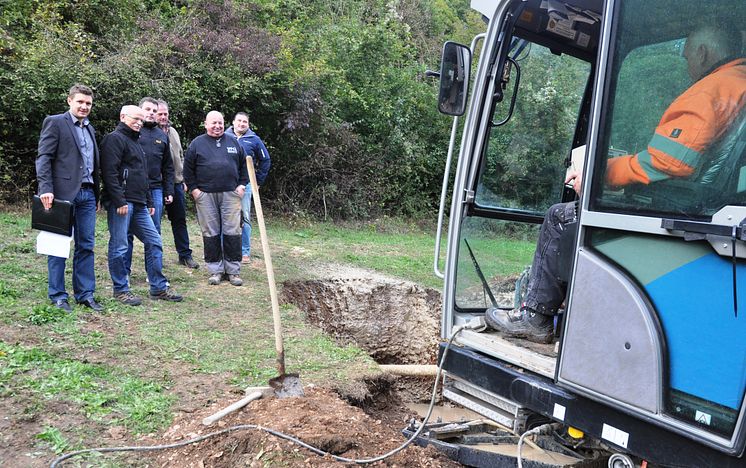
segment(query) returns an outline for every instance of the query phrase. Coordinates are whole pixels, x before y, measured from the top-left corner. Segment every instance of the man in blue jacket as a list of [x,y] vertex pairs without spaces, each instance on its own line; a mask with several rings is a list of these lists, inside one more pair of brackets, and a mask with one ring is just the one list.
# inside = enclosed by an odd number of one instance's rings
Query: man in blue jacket
[[[235,116],[233,122],[233,126],[228,128],[225,133],[234,136],[239,142],[247,156],[251,157],[253,161],[256,174],[257,183],[260,187],[264,182],[268,174],[271,165],[271,161],[269,153],[261,138],[249,128],[249,118],[247,113],[243,112],[238,112]],[[252,198],[252,193],[250,187],[247,187],[241,204],[242,218],[242,263],[246,264],[250,262],[250,239],[251,229],[250,218]]]
[[[69,111],[45,118],[40,135],[36,163],[39,196],[44,207],[50,209],[55,198],[72,202],[74,207],[74,243],[72,282],[76,302],[95,311],[102,311],[103,307],[94,300],[95,283],[94,260],[95,228],[97,205],[99,194],[99,152],[95,137],[95,130],[88,120],[93,100],[93,92],[89,87],[77,84],[70,88],[67,100]],[[65,285],[65,258],[48,256],[48,295],[53,305],[67,312],[71,312]]]
[[195,138],[189,146],[185,155],[183,176],[189,192],[194,199],[198,218],[203,237],[205,262],[210,276],[207,284],[218,285],[225,277],[233,286],[241,286],[240,270],[241,264],[241,203],[248,181],[248,175],[244,152],[241,146],[234,137],[226,135],[224,131],[224,118],[220,112],[212,111],[207,114],[204,124],[206,133]]

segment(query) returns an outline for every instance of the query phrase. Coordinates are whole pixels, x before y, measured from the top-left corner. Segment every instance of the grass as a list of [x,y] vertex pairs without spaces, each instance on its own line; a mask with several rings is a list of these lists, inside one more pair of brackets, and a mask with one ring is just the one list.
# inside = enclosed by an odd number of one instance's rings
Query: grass
[[[106,263],[107,230],[104,212],[97,219],[96,271],[97,299],[106,307],[106,314],[96,314],[71,302],[73,314],[65,314],[47,303],[46,259],[35,254],[35,236],[27,214],[0,213],[0,400],[0,418],[6,418],[29,435],[19,452],[43,452],[48,457],[73,449],[101,445],[100,435],[115,427],[126,429],[129,438],[162,431],[171,424],[176,407],[198,408],[247,386],[264,385],[277,374],[272,316],[265,271],[255,267],[242,270],[245,287],[208,286],[205,267],[193,271],[177,264],[169,222],[164,219],[164,271],[174,288],[185,296],[184,303],[166,303],[145,298],[141,307],[127,307],[111,299],[111,283]],[[292,219],[271,221],[268,227],[276,282],[308,278],[307,266],[314,263],[337,263],[364,268],[440,289],[442,283],[431,274],[435,230],[392,219],[366,223],[344,225]],[[334,385],[375,370],[375,363],[357,347],[338,344],[305,322],[304,313],[291,305],[281,305],[288,372],[299,372],[305,384]],[[148,289],[142,264],[142,245],[136,242],[131,283],[133,292],[146,298]],[[504,248],[507,263],[522,263],[525,252],[511,257],[523,244],[477,242],[473,244],[486,259],[495,248]],[[188,224],[196,260],[202,257],[202,240],[195,220]],[[93,456],[85,459],[97,466],[129,466],[131,462]],[[253,235],[255,255],[261,255],[258,228]],[[485,260],[488,270],[501,268],[494,260]],[[0,459],[11,454],[0,447]],[[70,261],[66,280],[70,291]]]

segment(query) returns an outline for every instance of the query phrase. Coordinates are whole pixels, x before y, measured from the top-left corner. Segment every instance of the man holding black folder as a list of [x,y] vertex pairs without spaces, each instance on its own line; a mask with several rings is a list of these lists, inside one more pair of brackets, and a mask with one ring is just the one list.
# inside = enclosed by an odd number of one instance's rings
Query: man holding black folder
[[[93,98],[92,90],[87,86],[76,84],[70,88],[67,100],[69,111],[61,114],[46,117],[43,123],[38,145],[38,155],[36,161],[36,170],[39,196],[45,209],[51,209],[54,199],[71,201],[73,205],[73,230],[74,246],[72,280],[75,299],[77,303],[96,311],[102,311],[103,307],[94,300],[95,285],[94,254],[96,213],[99,193],[99,153],[95,137],[95,130],[88,120]],[[65,285],[66,258],[48,256],[48,295],[53,305],[67,312],[71,312]]]

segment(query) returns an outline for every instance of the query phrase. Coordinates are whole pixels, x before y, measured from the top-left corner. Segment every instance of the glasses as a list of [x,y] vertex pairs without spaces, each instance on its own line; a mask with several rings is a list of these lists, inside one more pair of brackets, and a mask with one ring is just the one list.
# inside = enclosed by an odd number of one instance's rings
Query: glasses
[[144,122],[144,118],[134,117],[128,114],[125,114],[125,116],[131,119],[136,122],[138,121],[142,123]]

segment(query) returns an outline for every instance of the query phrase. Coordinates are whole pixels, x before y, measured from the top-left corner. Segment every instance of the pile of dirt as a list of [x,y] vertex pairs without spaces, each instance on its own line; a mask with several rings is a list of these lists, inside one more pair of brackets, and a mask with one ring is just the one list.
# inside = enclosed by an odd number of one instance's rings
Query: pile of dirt
[[[399,409],[393,412],[400,421],[399,428],[393,421],[368,415],[361,409],[347,404],[334,392],[328,389],[307,387],[305,396],[281,399],[272,397],[256,400],[243,409],[226,417],[210,427],[203,426],[200,420],[233,402],[223,401],[196,413],[180,417],[163,435],[161,440],[152,440],[152,444],[171,444],[237,425],[253,424],[272,429],[300,439],[306,443],[339,456],[355,459],[375,458],[396,448],[405,441],[400,431],[407,423],[408,415]],[[242,430],[228,433],[180,448],[154,454],[156,467],[200,468],[283,466],[304,466],[327,467],[345,465],[327,456],[322,457],[298,445],[258,430]],[[422,448],[412,444],[402,451],[372,466],[460,467],[433,448]]]

